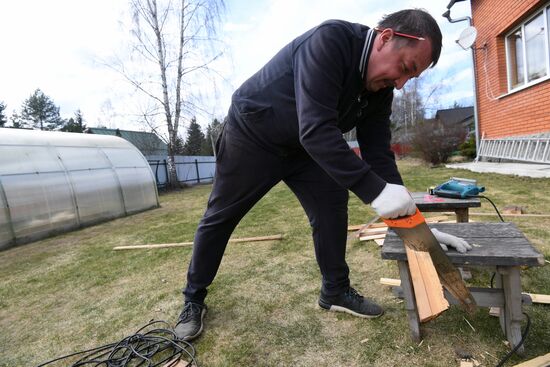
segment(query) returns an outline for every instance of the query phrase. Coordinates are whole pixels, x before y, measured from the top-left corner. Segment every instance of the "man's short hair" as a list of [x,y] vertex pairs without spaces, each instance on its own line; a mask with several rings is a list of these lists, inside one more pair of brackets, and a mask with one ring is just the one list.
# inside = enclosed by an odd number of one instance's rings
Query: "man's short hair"
[[[380,29],[390,28],[397,32],[413,35],[430,39],[432,46],[432,53],[431,57],[432,61],[432,67],[436,65],[440,56],[442,44],[442,36],[441,31],[434,18],[424,10],[420,9],[406,9],[389,14],[384,16],[378,25]],[[403,42],[410,44],[413,42],[419,42],[415,40],[403,38]]]

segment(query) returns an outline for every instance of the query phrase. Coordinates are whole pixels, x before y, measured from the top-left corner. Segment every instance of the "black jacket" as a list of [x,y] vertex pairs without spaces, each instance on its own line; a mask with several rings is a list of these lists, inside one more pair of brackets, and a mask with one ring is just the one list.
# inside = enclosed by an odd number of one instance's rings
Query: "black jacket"
[[[268,63],[241,86],[232,97],[233,108],[241,117],[236,120],[242,132],[263,148],[279,155],[286,156],[303,149],[337,182],[357,195],[366,203],[370,203],[381,191],[387,182],[403,184],[395,163],[394,155],[390,149],[390,119],[393,88],[387,88],[374,93],[366,93],[363,78],[375,33],[366,26],[335,20],[325,22],[295,39],[275,55]],[[363,159],[358,158],[349,147],[341,134],[357,126],[357,135]]]

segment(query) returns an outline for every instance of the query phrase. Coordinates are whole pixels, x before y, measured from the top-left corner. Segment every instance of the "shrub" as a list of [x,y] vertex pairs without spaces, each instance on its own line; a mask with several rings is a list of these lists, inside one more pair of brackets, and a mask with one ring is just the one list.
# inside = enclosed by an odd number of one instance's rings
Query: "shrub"
[[476,149],[476,143],[475,136],[473,133],[466,141],[459,145],[460,154],[468,158],[473,159],[477,156]]
[[425,161],[434,165],[445,163],[452,154],[464,140],[466,136],[466,132],[464,128],[458,124],[445,124],[435,120],[430,120],[415,124],[411,138],[411,145],[414,153]]

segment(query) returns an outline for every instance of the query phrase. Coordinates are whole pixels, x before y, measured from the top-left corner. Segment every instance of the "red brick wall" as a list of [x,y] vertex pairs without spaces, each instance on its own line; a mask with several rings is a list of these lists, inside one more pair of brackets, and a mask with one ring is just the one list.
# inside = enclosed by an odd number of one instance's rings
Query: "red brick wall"
[[484,133],[486,138],[492,138],[550,132],[550,79],[520,91],[515,92],[495,100],[492,98],[508,93],[504,38],[506,33],[523,21],[536,10],[548,3],[548,0],[471,0],[473,22],[478,31],[475,47],[479,48],[486,44],[487,50],[480,49],[476,50],[476,66],[477,96],[480,136]]

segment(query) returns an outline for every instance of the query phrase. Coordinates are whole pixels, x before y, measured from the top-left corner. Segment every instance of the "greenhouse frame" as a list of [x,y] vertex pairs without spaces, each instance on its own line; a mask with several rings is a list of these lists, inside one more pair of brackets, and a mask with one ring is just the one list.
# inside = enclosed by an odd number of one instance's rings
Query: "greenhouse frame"
[[0,250],[55,234],[157,207],[159,203],[155,180],[147,161],[137,148],[124,139],[113,136],[0,128]]

